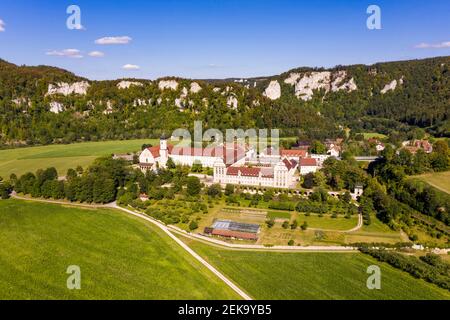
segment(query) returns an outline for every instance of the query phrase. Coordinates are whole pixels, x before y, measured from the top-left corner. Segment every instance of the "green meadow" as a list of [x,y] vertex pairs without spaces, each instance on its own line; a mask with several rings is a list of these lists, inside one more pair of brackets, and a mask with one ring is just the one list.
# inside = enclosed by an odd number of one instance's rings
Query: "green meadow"
[[[211,272],[204,267],[158,228],[147,222],[115,210],[105,209],[85,209],[49,204],[25,202],[16,200],[2,200],[0,206],[0,300],[7,299],[240,299],[235,293]],[[66,283],[69,276],[66,272],[70,265],[80,266],[81,272],[81,290],[68,290]]]
[[387,137],[386,135],[379,133],[371,133],[367,132],[365,133],[361,133],[364,137],[364,139],[386,139]]
[[447,172],[438,172],[410,177],[412,178],[421,180],[438,189],[449,194],[450,194],[450,171],[445,171]]
[[[238,251],[209,246],[195,241],[183,239],[198,253],[256,299],[276,300],[280,299],[295,300],[311,299],[315,300],[328,299],[344,300],[363,299],[389,300],[408,299],[450,299],[450,292],[422,280],[416,279],[407,273],[403,272],[360,253],[285,253]],[[381,290],[369,290],[366,284],[368,276],[367,268],[372,265],[378,265],[381,270]]]
[[68,168],[74,168],[78,166],[86,167],[90,164],[97,158],[101,156],[107,156],[116,153],[123,153],[139,151],[144,143],[150,143],[154,145],[160,142],[154,139],[139,140],[109,141],[80,143],[65,145],[54,145],[34,147],[0,150],[0,176],[6,178],[13,173],[20,175],[29,171],[34,172],[39,169],[51,167],[55,167],[60,175],[65,175]]

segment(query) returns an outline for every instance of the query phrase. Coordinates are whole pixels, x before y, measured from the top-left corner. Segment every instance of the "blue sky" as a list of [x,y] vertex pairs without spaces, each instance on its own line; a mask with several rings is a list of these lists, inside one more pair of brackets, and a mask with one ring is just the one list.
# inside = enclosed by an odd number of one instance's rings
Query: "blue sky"
[[[289,0],[116,0],[112,1],[104,0],[0,0],[0,51],[0,57],[14,63],[32,65],[44,64],[61,67],[91,79],[110,79],[129,77],[153,79],[164,76],[177,76],[191,78],[209,78],[246,77],[277,74],[298,66],[322,66],[326,67],[342,64],[366,63],[450,55],[450,29],[450,0],[397,0],[393,1],[337,0],[297,1]],[[366,26],[367,15],[366,10],[370,4],[377,4],[382,10],[382,30],[368,30]],[[70,30],[66,28],[67,7],[74,4],[81,8],[81,20],[84,30]],[[132,38],[127,45],[102,45],[94,43],[97,39],[120,36]],[[92,50],[104,53],[104,57],[92,57],[88,55]],[[138,70],[123,70],[125,64],[140,66]],[[69,57],[67,49],[76,49],[80,52]]]

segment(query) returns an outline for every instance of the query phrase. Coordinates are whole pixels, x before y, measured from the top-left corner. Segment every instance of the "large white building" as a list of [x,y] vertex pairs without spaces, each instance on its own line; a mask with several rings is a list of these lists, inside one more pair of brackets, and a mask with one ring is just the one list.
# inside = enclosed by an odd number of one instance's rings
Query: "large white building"
[[264,155],[257,157],[254,150],[241,147],[235,144],[227,144],[215,147],[205,148],[175,147],[168,144],[166,138],[161,138],[160,145],[148,148],[141,153],[139,158],[141,171],[151,170],[155,171],[159,168],[165,168],[170,157],[176,165],[192,166],[195,164],[200,164],[204,167],[214,168],[214,183],[227,184],[281,188],[289,188],[295,186],[297,180],[295,175],[297,171],[299,161],[301,157],[306,155],[304,151],[295,150],[294,152],[283,151],[278,155]]
[[218,161],[224,161],[227,165],[244,163],[246,156],[248,156],[250,152],[236,145],[224,145],[215,147],[203,148],[181,147],[176,147],[169,145],[166,138],[161,138],[159,146],[156,146],[145,149],[139,156],[140,167],[143,171],[147,170],[151,170],[155,171],[159,168],[165,168],[170,157],[176,165],[192,166],[195,164],[200,164],[204,167],[213,168],[215,163]]
[[273,165],[260,163],[256,164],[247,164],[243,166],[239,164],[228,166],[221,160],[217,161],[214,166],[214,183],[225,184],[230,184],[248,186],[280,188],[288,188],[295,187],[296,181],[295,175],[297,170],[298,164],[295,160],[288,160],[286,158]]
[[276,150],[269,147],[258,156],[254,149],[239,146],[235,144],[226,144],[214,147],[203,148],[181,147],[169,146],[167,138],[161,138],[159,145],[145,149],[139,156],[140,168],[144,171],[151,170],[155,171],[159,168],[165,168],[170,157],[176,165],[192,166],[197,163],[204,167],[213,168],[214,172],[213,183],[263,187],[284,188],[295,187],[298,180],[297,173],[304,175],[316,172],[330,155],[310,155],[304,150]]

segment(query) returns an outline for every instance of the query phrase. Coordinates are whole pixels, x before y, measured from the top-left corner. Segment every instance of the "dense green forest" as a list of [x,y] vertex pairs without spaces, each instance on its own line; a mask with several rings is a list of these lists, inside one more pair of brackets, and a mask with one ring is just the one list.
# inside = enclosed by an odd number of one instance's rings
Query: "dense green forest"
[[[346,80],[353,79],[357,87],[354,91],[333,91],[315,90],[312,100],[304,101],[295,95],[294,87],[284,82],[293,73],[308,74],[326,69],[299,68],[277,76],[254,79],[247,79],[243,82],[167,78],[154,81],[127,79],[141,84],[122,88],[117,87],[122,80],[108,81],[90,81],[58,68],[43,66],[32,67],[16,65],[0,60],[0,146],[43,144],[101,140],[156,137],[177,128],[192,128],[194,120],[203,120],[205,128],[281,128],[283,135],[319,139],[343,136],[347,127],[356,132],[368,131],[407,137],[410,132],[419,127],[436,136],[450,136],[450,122],[448,118],[450,107],[450,56],[420,60],[383,63],[368,66],[363,65],[341,66],[326,70],[331,72],[346,71]],[[57,86],[61,83],[73,84],[85,81],[88,85],[85,93],[49,93],[49,85]],[[270,81],[278,81],[281,88],[280,99],[272,100],[263,94]],[[177,84],[175,88],[162,88],[160,80],[173,80]],[[395,89],[382,93],[383,88],[394,80],[400,82]],[[201,90],[192,90],[193,81],[200,86]]]

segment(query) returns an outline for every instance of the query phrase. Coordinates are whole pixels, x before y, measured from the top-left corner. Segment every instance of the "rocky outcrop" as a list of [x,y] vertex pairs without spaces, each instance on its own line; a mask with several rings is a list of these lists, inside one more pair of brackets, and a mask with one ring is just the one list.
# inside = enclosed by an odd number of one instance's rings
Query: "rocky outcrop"
[[237,98],[233,95],[232,95],[227,98],[227,105],[228,107],[236,110],[238,107],[238,102]]
[[24,106],[31,107],[32,105],[32,103],[30,99],[28,98],[20,97],[22,98],[18,98],[11,100],[16,106]]
[[108,100],[106,104],[107,107],[106,108],[103,113],[104,114],[106,115],[111,114],[114,112],[113,106],[112,102]]
[[335,92],[343,90],[349,92],[357,90],[357,87],[353,77],[349,81],[345,82],[345,80],[347,77],[347,72],[345,71],[338,71],[333,75],[334,79],[331,85],[331,88],[332,92]]
[[295,85],[297,82],[299,78],[300,80],[301,74],[299,73],[291,73],[289,77],[284,80],[284,83],[292,85]]
[[184,109],[184,99],[180,98],[175,99],[175,103],[174,101],[176,107],[179,109]]
[[190,92],[194,94],[199,93],[202,89],[202,87],[196,82],[192,82],[190,86]]
[[385,86],[381,91],[381,94],[385,94],[390,91],[394,91],[397,87],[397,80],[393,80],[393,81],[386,85]]
[[274,80],[276,81],[271,81],[264,93],[264,97],[265,96],[272,100],[276,100],[280,98],[281,96],[281,87],[278,81]]
[[64,107],[61,103],[53,101],[53,102],[50,103],[50,109],[49,111],[56,114],[60,114],[59,113],[64,111]]
[[140,106],[146,106],[151,104],[151,99],[148,100],[148,101],[144,99],[140,99],[139,97],[139,99],[135,99],[133,102],[133,106],[135,107]]
[[144,85],[140,82],[132,81],[122,81],[117,84],[118,89],[128,89],[132,86],[136,86],[141,87]]
[[52,84],[49,84],[47,95],[51,95],[60,94],[66,96],[73,94],[86,95],[90,85],[87,81],[81,81],[83,82],[78,82],[71,84],[70,84],[63,82],[57,83],[56,85]]
[[159,89],[162,90],[170,89],[171,90],[177,90],[178,86],[178,82],[174,80],[161,80],[158,85]]
[[326,94],[330,92],[337,92],[343,90],[349,92],[357,90],[357,86],[353,78],[347,81],[348,76],[346,71],[340,71],[334,72],[325,71],[321,72],[308,72],[303,74],[299,73],[291,73],[289,77],[283,82],[295,86],[295,95],[299,98],[305,101],[312,100],[315,90],[324,90]]
[[308,101],[312,99],[315,90],[325,89],[326,93],[329,91],[331,76],[331,72],[311,72],[311,73],[303,76],[295,85],[295,95],[299,98],[305,101]]
[[387,84],[385,86],[380,92],[382,93],[380,94],[385,94],[390,91],[394,91],[398,86],[399,85],[403,85],[404,82],[403,77],[399,80],[394,80]]

